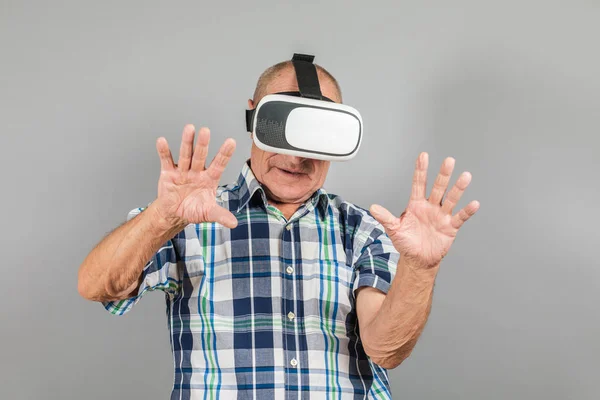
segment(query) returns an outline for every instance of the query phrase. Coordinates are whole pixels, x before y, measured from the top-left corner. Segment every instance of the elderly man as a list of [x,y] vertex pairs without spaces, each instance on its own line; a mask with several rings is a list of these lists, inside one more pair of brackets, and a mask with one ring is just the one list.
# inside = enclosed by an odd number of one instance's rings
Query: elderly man
[[[85,298],[101,302],[110,313],[121,315],[129,311],[147,291],[164,291],[175,368],[172,398],[276,399],[321,398],[391,398],[387,369],[394,368],[409,356],[428,318],[436,274],[461,225],[479,209],[479,202],[473,201],[454,215],[452,211],[472,178],[468,172],[462,174],[443,200],[455,163],[451,157],[444,160],[430,195],[426,198],[427,153],[421,153],[417,159],[410,200],[399,218],[375,204],[369,212],[322,189],[331,161],[262,150],[253,142],[250,158],[243,166],[236,183],[219,187],[219,180],[234,151],[235,141],[227,139],[209,166],[205,168],[210,132],[205,127],[199,130],[194,148],[195,127],[188,124],[183,131],[178,163],[174,163],[166,139],[158,138],[156,145],[161,164],[157,198],[147,207],[130,211],[127,221],[102,240],[85,259],[79,270],[79,292]],[[290,60],[269,68],[260,76],[253,99],[247,101],[251,110],[268,94],[298,92],[298,77]],[[338,83],[324,68],[316,66],[321,93],[336,103],[343,102]]]

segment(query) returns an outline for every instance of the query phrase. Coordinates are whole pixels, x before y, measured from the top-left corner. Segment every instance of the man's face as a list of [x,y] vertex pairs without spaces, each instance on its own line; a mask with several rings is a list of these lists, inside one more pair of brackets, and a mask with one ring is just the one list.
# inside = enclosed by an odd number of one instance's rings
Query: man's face
[[[269,197],[277,203],[303,203],[317,190],[323,186],[330,166],[330,161],[317,160],[269,152],[259,149],[253,140],[251,154],[251,165],[253,173],[266,190]],[[281,92],[299,91],[293,66],[285,70],[268,84],[266,94]],[[339,103],[339,97],[335,85],[326,77],[319,74],[320,87],[323,95]],[[253,101],[249,100],[248,104],[251,109],[255,107]]]

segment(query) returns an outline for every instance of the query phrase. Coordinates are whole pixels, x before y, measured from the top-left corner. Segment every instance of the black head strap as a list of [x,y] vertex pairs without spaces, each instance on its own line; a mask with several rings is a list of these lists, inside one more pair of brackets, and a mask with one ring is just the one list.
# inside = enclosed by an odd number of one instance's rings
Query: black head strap
[[292,62],[295,69],[299,90],[302,97],[311,98],[321,100],[322,98],[316,67],[313,63],[315,56],[295,53],[292,58]]
[[245,110],[246,122],[246,126],[247,132],[252,132],[252,122],[253,118],[256,108],[252,108],[254,109],[249,109]]

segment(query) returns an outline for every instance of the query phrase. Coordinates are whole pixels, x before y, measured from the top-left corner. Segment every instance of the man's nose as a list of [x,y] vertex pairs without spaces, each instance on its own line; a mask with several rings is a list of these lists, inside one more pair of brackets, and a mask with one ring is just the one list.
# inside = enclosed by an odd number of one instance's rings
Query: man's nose
[[304,162],[305,158],[297,156],[290,156],[292,162],[299,164],[302,164],[300,163]]
[[295,165],[299,165],[303,163],[306,159],[307,158],[296,156],[286,155],[286,160],[291,164]]

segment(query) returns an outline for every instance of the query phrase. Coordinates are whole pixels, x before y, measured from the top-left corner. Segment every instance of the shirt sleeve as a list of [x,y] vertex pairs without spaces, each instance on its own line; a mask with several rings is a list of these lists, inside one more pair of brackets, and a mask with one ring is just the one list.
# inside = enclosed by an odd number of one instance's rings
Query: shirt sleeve
[[[137,295],[123,300],[116,301],[102,302],[105,309],[111,313],[117,315],[122,315],[128,312],[142,297],[146,292],[159,290],[171,295],[176,295],[179,290],[181,281],[177,266],[178,257],[173,240],[167,240],[145,266],[142,272],[142,280]],[[130,220],[145,210],[145,208],[136,208],[128,213],[127,220]]]
[[354,268],[356,275],[353,284],[353,295],[359,287],[373,287],[387,294],[393,279],[395,275],[400,255],[385,232],[384,228],[372,217],[369,215],[364,217],[364,221],[359,228],[355,238],[354,259]]

